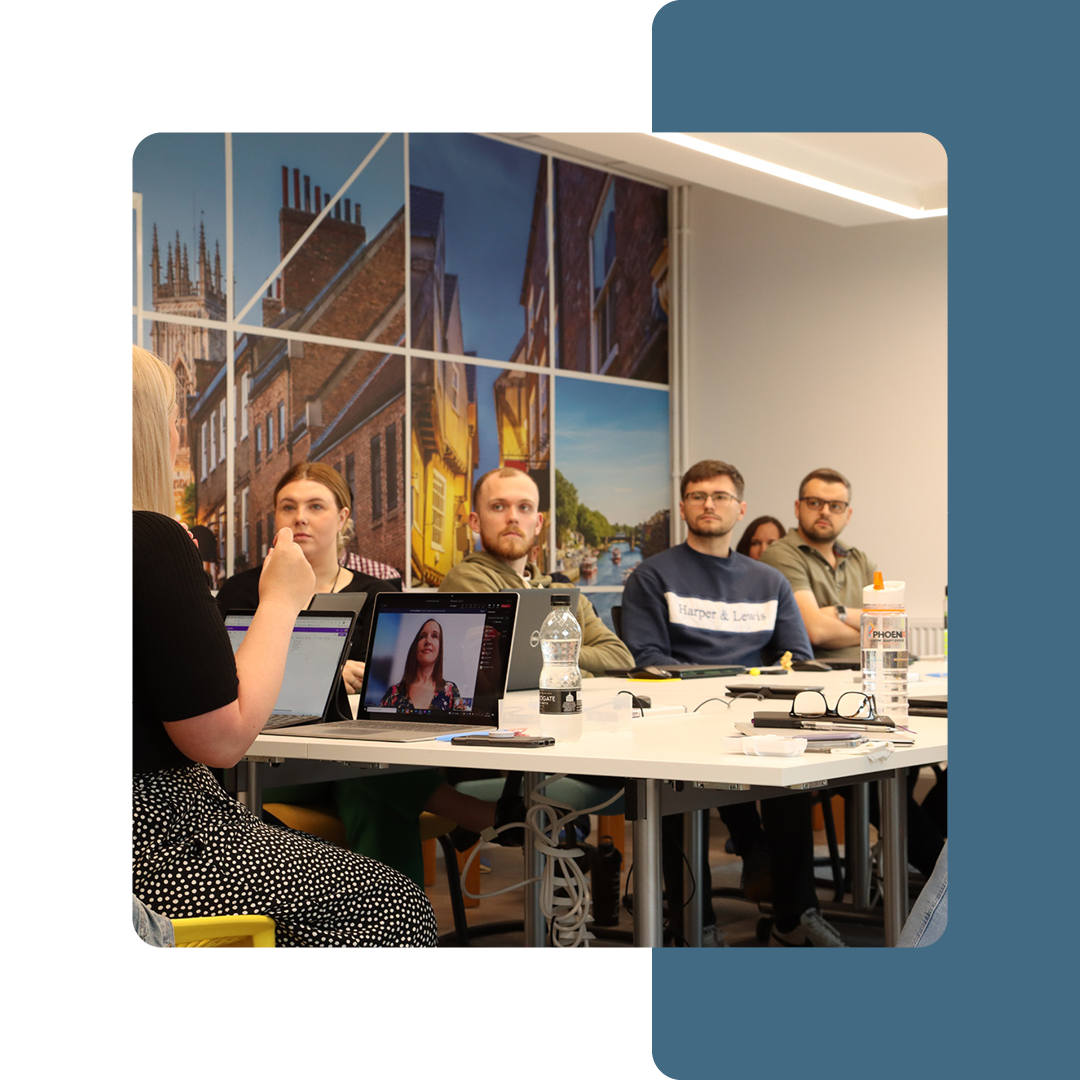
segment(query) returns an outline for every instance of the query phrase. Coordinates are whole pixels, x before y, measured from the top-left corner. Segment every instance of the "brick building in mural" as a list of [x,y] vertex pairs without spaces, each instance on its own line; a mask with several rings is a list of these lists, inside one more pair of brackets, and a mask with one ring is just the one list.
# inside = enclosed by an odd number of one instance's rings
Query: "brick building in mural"
[[[236,396],[235,471],[236,571],[260,562],[274,534],[273,490],[284,471],[302,460],[322,461],[339,470],[353,491],[355,535],[349,550],[401,569],[406,560],[404,485],[405,452],[405,362],[403,356],[379,351],[272,337],[252,331],[237,340],[234,359]],[[403,207],[369,241],[358,207],[343,199],[300,248],[262,300],[262,325],[273,329],[403,347],[405,332],[405,235]],[[427,439],[436,431],[435,443],[420,454],[421,466],[414,475],[413,508],[427,528],[446,535],[448,551],[455,551],[468,510],[460,495],[467,490],[476,457],[475,380],[468,364],[414,360],[414,461],[418,434]],[[456,277],[444,273],[442,194],[413,186],[411,269],[413,339],[416,349],[463,352]],[[226,492],[224,404],[227,377],[223,362],[214,369],[191,408],[198,519],[223,533]],[[325,195],[297,170],[283,170],[283,205],[279,213],[280,249],[283,258],[313,221]],[[449,516],[445,523],[427,520],[441,490]],[[424,396],[425,379],[432,384],[432,394]]]
[[[294,464],[305,460],[322,461],[339,470],[353,490],[356,536],[349,547],[367,557],[401,567],[405,541],[402,464],[404,433],[404,359],[384,352],[265,336],[253,331],[237,340],[235,363],[238,417],[235,462],[236,569],[255,564],[265,555],[274,534],[273,490],[281,476]],[[301,246],[262,301],[262,322],[268,328],[398,346],[403,345],[405,326],[405,249],[404,210],[399,211],[369,242],[358,206],[343,198]],[[330,199],[298,171],[283,169],[279,228],[281,257],[285,257]],[[197,504],[200,523],[221,521],[226,497],[224,459],[197,475]],[[222,368],[200,398],[191,416],[211,438],[224,406],[225,374]]]
[[565,369],[661,382],[668,381],[667,261],[667,190],[556,159],[554,165],[554,251],[557,313],[556,332],[556,366]]

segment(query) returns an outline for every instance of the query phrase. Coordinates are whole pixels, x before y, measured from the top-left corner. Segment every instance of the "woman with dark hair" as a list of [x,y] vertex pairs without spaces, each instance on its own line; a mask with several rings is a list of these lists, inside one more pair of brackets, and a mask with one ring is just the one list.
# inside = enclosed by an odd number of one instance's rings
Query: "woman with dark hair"
[[168,918],[264,913],[275,920],[278,946],[434,946],[437,942],[434,914],[424,892],[397,870],[304,834],[267,825],[226,793],[209,769],[234,767],[259,734],[279,693],[293,624],[315,588],[315,574],[288,526],[281,529],[261,570],[256,617],[235,656],[209,590],[194,539],[173,518],[172,476],[178,445],[175,375],[158,357],[133,347],[133,894],[149,909]]
[[736,548],[737,553],[747,556],[756,560],[760,558],[763,551],[774,543],[786,535],[786,528],[773,516],[762,516],[753,520],[745,529]]
[[402,713],[429,710],[440,712],[460,711],[463,707],[460,693],[456,685],[443,678],[442,626],[437,620],[429,619],[420,627],[408,651],[402,680],[388,689],[380,702],[381,706],[395,708]]

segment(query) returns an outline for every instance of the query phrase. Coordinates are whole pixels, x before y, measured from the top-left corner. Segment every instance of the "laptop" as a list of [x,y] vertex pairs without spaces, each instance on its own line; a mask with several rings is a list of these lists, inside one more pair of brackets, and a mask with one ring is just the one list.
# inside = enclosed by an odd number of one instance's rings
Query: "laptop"
[[518,624],[521,629],[514,637],[511,652],[507,691],[538,689],[540,672],[543,665],[542,651],[539,646],[539,636],[540,628],[550,612],[552,595],[566,595],[570,597],[571,610],[577,615],[580,590],[576,587],[556,590],[543,588],[503,589],[503,593],[513,593],[519,596],[518,609]]
[[[297,617],[290,639],[282,686],[270,717],[262,730],[266,732],[318,723],[337,715],[333,705],[343,663],[348,656],[357,619],[355,611],[301,611]],[[235,654],[239,648],[256,613],[249,610],[233,610],[226,615],[225,626]]]
[[[375,594],[371,626],[357,718],[306,725],[303,736],[390,742],[412,742],[438,738],[443,735],[497,729],[499,704],[505,691],[519,598],[515,593],[408,593],[382,592]],[[406,663],[422,628],[433,619],[441,626],[442,677],[456,689],[456,708],[445,699],[424,708],[399,709],[396,704],[407,692],[403,688]]]

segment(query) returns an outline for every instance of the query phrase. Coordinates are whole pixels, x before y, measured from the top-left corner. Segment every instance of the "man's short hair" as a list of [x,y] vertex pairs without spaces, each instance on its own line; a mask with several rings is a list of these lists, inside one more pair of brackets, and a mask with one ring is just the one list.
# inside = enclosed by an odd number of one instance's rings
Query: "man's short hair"
[[806,485],[813,480],[818,480],[832,484],[841,483],[845,485],[849,502],[851,497],[851,484],[845,476],[836,470],[825,468],[820,468],[812,471],[800,482],[798,498],[802,499]]
[[745,484],[743,476],[734,466],[718,460],[703,460],[690,467],[682,477],[680,489],[680,499],[685,498],[686,488],[689,483],[703,482],[719,476],[728,476],[734,485],[738,499],[742,501]]
[[[474,511],[478,509],[480,492],[484,483],[490,478],[494,476],[508,477],[525,476],[532,480],[528,473],[524,470],[508,466],[503,466],[490,470],[481,476],[474,484],[472,506]],[[538,494],[539,489],[537,484]]]

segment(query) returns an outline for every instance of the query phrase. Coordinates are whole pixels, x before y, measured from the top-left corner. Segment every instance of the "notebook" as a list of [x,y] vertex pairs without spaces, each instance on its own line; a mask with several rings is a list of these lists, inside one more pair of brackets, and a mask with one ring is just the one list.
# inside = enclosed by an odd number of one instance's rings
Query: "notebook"
[[[305,726],[303,736],[393,742],[414,742],[449,734],[497,729],[499,703],[505,691],[519,597],[516,593],[407,593],[385,592],[376,593],[357,718]],[[440,625],[442,677],[448,685],[427,706],[420,708],[407,697],[404,681],[407,659],[416,649],[420,632],[432,619]],[[409,702],[410,708],[401,710],[394,702]]]
[[577,616],[580,590],[576,588],[557,589],[530,588],[526,589],[504,589],[503,593],[513,593],[519,596],[517,621],[521,631],[514,636],[511,652],[507,691],[538,689],[539,677],[543,663],[542,652],[539,646],[539,631],[551,608],[551,598],[554,594],[570,596],[571,611]]
[[[263,728],[264,732],[317,723],[336,715],[336,710],[331,711],[342,666],[348,655],[357,618],[355,611],[301,611],[297,617],[290,639],[282,685],[270,717]],[[232,610],[225,617],[225,625],[234,653],[238,650],[256,612],[248,610]]]

